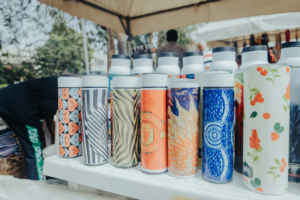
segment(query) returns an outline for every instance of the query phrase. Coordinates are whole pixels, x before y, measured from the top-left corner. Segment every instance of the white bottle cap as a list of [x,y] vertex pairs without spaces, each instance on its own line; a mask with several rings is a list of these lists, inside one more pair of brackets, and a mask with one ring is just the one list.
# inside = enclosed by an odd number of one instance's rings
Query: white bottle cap
[[229,72],[227,71],[207,71],[203,72],[198,73],[201,74],[199,73],[207,74],[229,74]]
[[70,87],[82,87],[82,82],[81,78],[75,77],[68,77],[62,76],[64,77],[59,77],[58,80],[58,86],[59,88]]
[[268,64],[268,55],[267,46],[265,45],[254,45],[256,46],[252,46],[243,48],[242,53],[242,63],[240,67],[240,69],[244,69],[251,66],[258,64]]
[[165,74],[146,74],[141,76],[141,88],[158,88],[158,87],[162,88],[166,88],[167,86],[168,76]]
[[108,87],[107,82],[107,77],[105,76],[83,76],[82,79],[82,87]]
[[168,86],[168,88],[195,88],[200,87],[200,82],[199,80],[187,79],[169,79]]
[[132,88],[139,88],[139,81],[140,77],[126,76],[115,76],[117,77],[113,77],[113,88],[115,89]]
[[234,78],[234,74],[214,73],[205,73],[203,79],[203,87],[218,87],[216,88],[223,87],[234,87],[235,80]]

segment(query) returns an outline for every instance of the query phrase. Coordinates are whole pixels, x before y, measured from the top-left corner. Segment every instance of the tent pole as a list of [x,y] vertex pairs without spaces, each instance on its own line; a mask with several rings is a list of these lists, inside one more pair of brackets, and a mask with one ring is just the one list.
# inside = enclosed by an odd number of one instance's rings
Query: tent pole
[[128,53],[131,59],[131,56],[132,52],[131,47],[132,35],[131,35],[130,20],[128,16],[126,19],[127,26],[127,30],[124,30],[127,32],[128,38],[128,44],[129,46],[128,47],[129,53]]
[[131,43],[131,36],[129,36],[128,41],[128,47],[129,53],[128,53],[130,57],[130,59],[132,54]]
[[82,17],[80,20],[81,22],[82,30],[83,40],[84,48],[85,60],[86,74],[89,75],[90,75],[89,68],[89,63],[88,52],[87,45],[86,32],[85,21]]

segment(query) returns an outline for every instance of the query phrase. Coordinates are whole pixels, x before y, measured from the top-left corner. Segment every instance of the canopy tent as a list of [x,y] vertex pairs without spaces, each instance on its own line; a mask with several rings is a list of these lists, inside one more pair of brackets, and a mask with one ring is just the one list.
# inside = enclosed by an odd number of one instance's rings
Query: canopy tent
[[[282,40],[286,39],[285,38],[285,33],[286,29],[290,29],[290,33],[291,39],[295,38],[297,28],[300,28],[300,12],[293,12],[289,13],[286,13],[267,15],[236,19],[220,21],[216,22],[211,22],[200,28],[196,32],[196,36],[197,40],[202,41],[206,41],[210,47],[224,46],[225,44],[232,45],[233,42],[237,41],[239,47],[243,45],[244,39],[249,46],[250,34],[260,35],[266,32],[268,36],[269,41],[275,41],[276,37],[276,34],[281,33]],[[299,35],[300,37],[300,29],[298,29]]]
[[132,36],[186,26],[197,23],[224,20],[261,15],[290,12],[296,12],[300,11],[300,7],[299,0],[212,0],[128,0],[38,0],[41,2],[78,17],[86,19],[113,30]]

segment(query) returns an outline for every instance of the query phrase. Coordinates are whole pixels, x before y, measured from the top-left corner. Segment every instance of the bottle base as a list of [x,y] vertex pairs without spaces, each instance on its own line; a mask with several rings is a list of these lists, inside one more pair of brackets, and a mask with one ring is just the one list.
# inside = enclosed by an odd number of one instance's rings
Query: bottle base
[[82,163],[88,166],[100,166],[105,164],[109,162],[107,160],[106,162],[96,164],[86,163],[84,162]]
[[169,175],[176,178],[183,179],[187,179],[195,177],[197,174],[196,172],[194,175],[186,176],[180,176],[172,174],[169,172],[168,173]]
[[146,169],[142,167],[141,166],[141,170],[145,173],[150,174],[161,174],[167,172],[168,168],[157,170],[152,170]]
[[114,167],[122,169],[126,169],[136,167],[138,164],[131,166],[116,166],[114,163],[113,165]]
[[63,158],[69,159],[76,158],[81,156],[83,155],[79,155],[72,157],[67,157],[59,155],[62,159]]
[[261,192],[254,190],[251,188],[251,189],[245,185],[245,182],[243,182],[244,187],[248,189],[249,191],[259,194],[269,196],[277,196],[282,195],[288,192],[287,191],[287,190],[282,193],[275,194],[271,193]]
[[202,177],[205,181],[216,184],[225,184],[230,183],[233,179],[230,180],[225,182],[226,181],[215,181],[207,179],[202,175]]

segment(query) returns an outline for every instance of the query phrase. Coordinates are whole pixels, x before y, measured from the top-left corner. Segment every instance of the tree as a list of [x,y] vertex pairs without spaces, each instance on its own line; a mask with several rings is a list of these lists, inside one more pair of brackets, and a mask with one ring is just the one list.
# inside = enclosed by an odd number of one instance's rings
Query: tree
[[[55,19],[52,29],[48,34],[49,38],[44,46],[36,49],[37,53],[35,58],[36,62],[35,62],[40,68],[38,74],[42,76],[58,76],[62,74],[65,69],[76,74],[83,70],[84,66],[84,58],[83,39],[81,34],[68,27],[66,22],[62,16],[58,14]],[[93,51],[90,46],[88,41],[88,52],[89,58],[91,58]]]
[[127,55],[127,50],[126,39],[126,35],[122,33],[117,33],[118,47],[118,53],[121,54]]
[[[34,36],[38,37],[37,38],[35,42],[39,42],[41,38],[37,36],[39,36],[41,32],[49,31],[49,27],[50,28],[53,21],[53,12],[55,9],[49,6],[44,5],[40,3],[36,0],[12,0],[8,1],[1,1],[0,6],[0,24],[1,28],[0,35],[0,46],[7,45],[13,45],[20,44],[22,40]],[[25,44],[28,45],[33,45],[31,44]]]
[[[22,63],[22,67],[19,67],[15,65],[10,65],[10,69],[8,68],[4,68],[2,61],[0,59],[0,88],[1,90],[1,85],[5,85],[12,84],[21,80],[21,79],[26,80],[28,80],[34,78],[36,74],[35,71],[34,66],[30,63],[26,63],[24,62]],[[3,54],[2,54],[2,56],[7,56]]]
[[110,68],[111,64],[111,59],[113,54],[115,54],[115,48],[114,43],[115,35],[115,31],[114,31],[110,29],[106,29],[106,33],[107,45],[107,49],[108,65],[108,69]]

